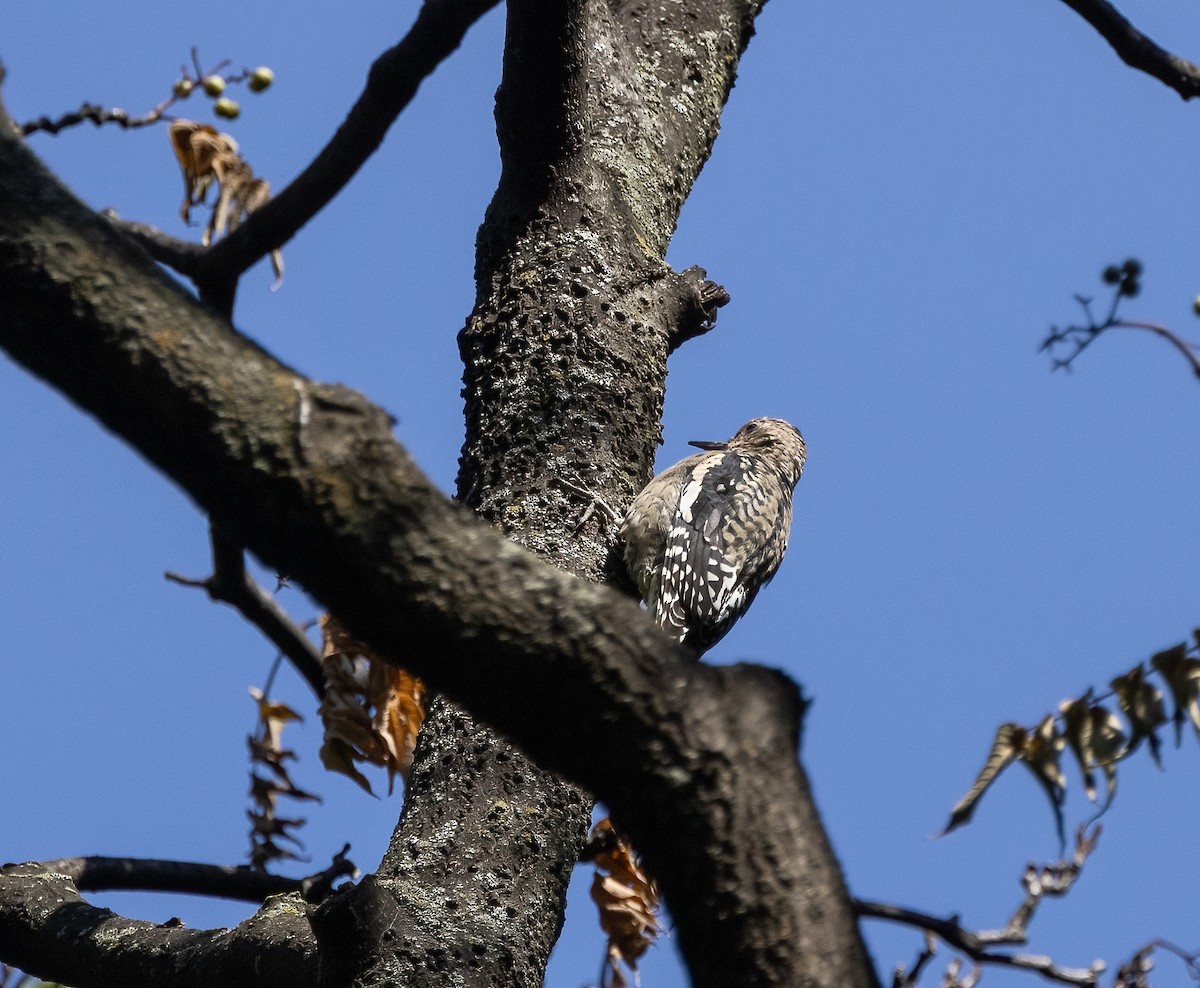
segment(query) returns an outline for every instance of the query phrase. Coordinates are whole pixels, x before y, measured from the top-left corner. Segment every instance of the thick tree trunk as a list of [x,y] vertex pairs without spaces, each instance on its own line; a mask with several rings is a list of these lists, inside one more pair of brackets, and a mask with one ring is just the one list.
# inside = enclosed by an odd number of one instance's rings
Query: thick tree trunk
[[[316,942],[280,925],[278,947],[290,960],[310,958],[324,983],[536,985],[561,921],[564,888],[586,827],[590,801],[556,772],[605,798],[644,853],[673,911],[682,947],[696,985],[875,985],[838,868],[795,757],[802,705],[784,677],[753,667],[716,669],[694,664],[662,636],[631,601],[589,581],[620,580],[608,508],[620,511],[649,476],[659,430],[667,356],[676,344],[710,326],[718,291],[697,271],[673,273],[662,260],[680,208],[710,149],[756,7],[747,3],[512,3],[497,114],[504,174],[479,236],[476,307],[462,333],[467,429],[459,480],[461,500],[513,541],[506,541],[437,494],[394,442],[386,417],[353,392],[304,380],[187,297],[137,250],[58,187],[0,120],[0,345],[140,450],[187,491],[226,533],[305,587],[381,653],[413,670],[491,727],[481,727],[449,701],[439,701],[423,734],[402,817],[380,871],[311,915]],[[125,964],[124,984],[168,983],[161,931],[140,929],[120,942],[82,931],[98,961],[44,972],[80,984],[105,984],[104,949]],[[30,926],[29,897],[65,894],[51,876],[0,876],[0,938],[21,936],[25,957],[48,956],[57,935],[52,916]],[[491,732],[494,727],[518,743],[544,770]]]

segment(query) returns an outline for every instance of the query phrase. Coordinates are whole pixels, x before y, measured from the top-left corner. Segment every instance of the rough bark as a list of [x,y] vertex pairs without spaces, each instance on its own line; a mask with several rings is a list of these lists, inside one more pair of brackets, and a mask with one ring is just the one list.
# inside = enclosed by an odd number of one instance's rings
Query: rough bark
[[[520,745],[544,770],[448,702],[438,702],[421,742],[403,817],[379,873],[310,915],[317,942],[287,930],[294,954],[320,958],[324,983],[535,984],[561,920],[561,895],[587,819],[588,801],[554,772],[604,797],[645,855],[672,908],[682,949],[697,985],[874,985],[841,876],[795,756],[802,706],[793,684],[762,668],[705,668],[672,647],[626,596],[584,580],[612,574],[612,537],[599,504],[622,508],[648,476],[658,435],[667,353],[708,321],[714,292],[696,272],[674,273],[662,261],[679,209],[710,149],[755,8],[747,4],[565,4],[555,8],[513,0],[497,115],[505,171],[479,237],[477,306],[461,334],[468,429],[460,469],[460,498],[505,534],[562,568],[539,560],[437,493],[394,441],[387,416],[350,390],[309,381],[279,363],[165,278],[139,249],[63,191],[0,119],[0,345],[138,449],[186,491],[226,534],[305,587],[362,638]],[[0,878],[0,933],[46,891],[69,896],[69,882],[44,875]],[[107,948],[145,964],[121,983],[150,984],[170,970],[147,930]],[[20,933],[31,943],[55,938],[53,913]]]
[[129,986],[169,985],[173,988],[208,988],[213,985],[257,984],[260,988],[316,988],[319,972],[317,952],[303,900],[298,895],[274,897],[253,917],[232,930],[191,930],[169,924],[156,924],[124,918],[86,903],[79,895],[69,877],[34,865],[7,865],[0,869],[0,959],[49,981],[78,986],[96,985]]

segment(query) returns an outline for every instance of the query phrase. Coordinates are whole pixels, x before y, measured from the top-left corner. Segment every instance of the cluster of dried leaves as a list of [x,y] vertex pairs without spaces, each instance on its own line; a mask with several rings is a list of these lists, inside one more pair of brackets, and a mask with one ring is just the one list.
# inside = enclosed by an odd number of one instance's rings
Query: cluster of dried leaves
[[318,711],[324,726],[324,741],[319,755],[326,769],[348,776],[369,793],[373,793],[370,783],[355,766],[362,761],[383,767],[388,771],[388,792],[392,792],[396,776],[407,780],[418,731],[424,716],[422,682],[408,673],[379,659],[365,646],[351,637],[332,615],[326,614],[320,620],[323,642],[323,664],[326,680],[324,698]]
[[251,821],[251,867],[264,871],[270,862],[281,859],[298,859],[298,854],[280,845],[282,840],[302,849],[302,844],[291,831],[304,824],[305,819],[280,817],[277,812],[278,799],[282,797],[319,802],[319,797],[295,787],[284,764],[287,760],[296,758],[295,752],[282,747],[282,732],[289,722],[302,720],[299,714],[284,704],[270,701],[262,691],[252,687],[250,692],[258,707],[258,722],[255,734],[248,738],[252,765],[250,793],[253,805],[248,814]]
[[[1148,672],[1143,663],[1111,681],[1112,692],[1096,699],[1090,689],[1081,697],[1061,702],[1058,714],[1047,714],[1040,723],[1030,729],[1010,722],[998,727],[988,759],[970,790],[953,808],[945,834],[968,822],[983,794],[1007,766],[1019,761],[1030,769],[1049,798],[1055,817],[1060,843],[1064,843],[1063,809],[1067,781],[1059,762],[1063,749],[1069,747],[1079,768],[1089,801],[1097,802],[1096,771],[1104,774],[1106,795],[1097,815],[1106,811],[1116,793],[1116,765],[1134,753],[1145,740],[1155,762],[1161,766],[1159,728],[1170,722],[1174,725],[1176,746],[1181,743],[1183,723],[1190,720],[1200,740],[1200,628],[1193,631],[1193,643],[1182,642],[1151,657]],[[1164,696],[1171,698],[1172,710],[1168,717]],[[1153,684],[1150,677],[1160,678],[1166,690]],[[1104,702],[1115,700],[1119,713]]]
[[584,860],[592,860],[596,868],[590,895],[598,907],[601,927],[608,939],[601,979],[601,988],[624,988],[629,983],[622,970],[622,964],[632,972],[637,984],[637,962],[662,931],[658,921],[659,897],[654,883],[641,868],[629,844],[609,819],[605,817],[594,826]]
[[[324,698],[318,710],[325,731],[320,756],[325,768],[348,776],[373,795],[370,783],[355,766],[360,761],[382,766],[388,771],[390,794],[397,776],[406,779],[423,713],[423,684],[412,676],[379,660],[352,638],[330,614],[319,619],[323,638],[323,664],[326,680]],[[293,831],[305,823],[305,819],[282,817],[277,812],[280,797],[319,801],[319,797],[295,786],[284,763],[297,755],[282,745],[282,733],[287,724],[303,718],[287,705],[269,700],[262,690],[250,688],[258,707],[258,723],[255,734],[248,739],[251,756],[251,866],[263,870],[271,861],[298,856],[281,843],[303,847]]]
[[[206,124],[180,119],[171,123],[168,133],[174,151],[183,173],[186,194],[180,211],[183,221],[190,223],[191,208],[205,203],[209,190],[215,185],[218,192],[201,240],[206,245],[236,229],[243,219],[266,203],[270,197],[270,187],[268,181],[256,177],[248,163],[241,157],[237,142],[230,136]],[[277,250],[270,255],[277,286],[283,275],[282,254]]]

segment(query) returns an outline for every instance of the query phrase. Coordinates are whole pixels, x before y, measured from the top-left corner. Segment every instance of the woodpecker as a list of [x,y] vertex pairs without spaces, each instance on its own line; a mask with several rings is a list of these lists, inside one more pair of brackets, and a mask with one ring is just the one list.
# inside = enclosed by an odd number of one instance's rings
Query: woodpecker
[[690,442],[705,452],[690,456],[657,475],[635,499],[620,527],[626,567],[653,617],[670,636],[700,654],[718,643],[777,571],[790,538],[793,491],[802,474],[806,453],[805,441],[797,428],[782,419],[756,418],[746,424],[726,442]]

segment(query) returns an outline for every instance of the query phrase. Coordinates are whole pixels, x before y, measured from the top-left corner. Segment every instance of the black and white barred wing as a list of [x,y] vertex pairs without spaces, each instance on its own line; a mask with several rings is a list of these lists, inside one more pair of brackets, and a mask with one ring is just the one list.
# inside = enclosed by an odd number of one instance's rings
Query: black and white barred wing
[[763,545],[763,533],[779,531],[783,507],[776,498],[769,498],[761,485],[746,481],[750,461],[737,453],[724,453],[716,460],[709,458],[698,464],[681,490],[679,506],[666,540],[661,580],[654,617],[671,636],[703,651],[720,640],[774,573],[764,573],[770,548],[780,555],[783,547]]

